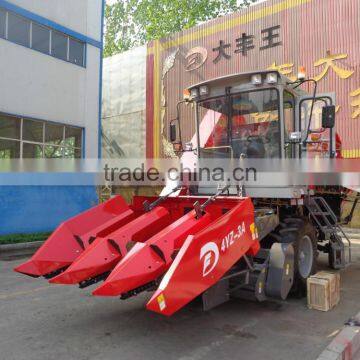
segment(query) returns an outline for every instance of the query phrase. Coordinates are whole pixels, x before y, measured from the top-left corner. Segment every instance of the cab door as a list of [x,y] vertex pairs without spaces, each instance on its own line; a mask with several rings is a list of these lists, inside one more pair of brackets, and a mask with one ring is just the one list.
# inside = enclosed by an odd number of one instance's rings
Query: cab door
[[297,106],[298,116],[297,127],[297,131],[301,132],[301,144],[299,144],[299,157],[322,158],[334,157],[336,153],[335,128],[327,129],[322,128],[322,110],[324,106],[335,105],[335,93],[325,93],[317,95],[315,99],[311,96],[308,95],[300,97]]

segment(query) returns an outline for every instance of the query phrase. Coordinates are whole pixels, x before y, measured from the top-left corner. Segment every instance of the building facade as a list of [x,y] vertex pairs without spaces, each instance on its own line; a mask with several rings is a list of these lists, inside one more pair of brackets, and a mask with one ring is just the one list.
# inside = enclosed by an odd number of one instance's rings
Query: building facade
[[[102,56],[102,40],[104,5],[104,0],[65,0],[59,1],[37,0],[0,0],[0,97],[0,159],[28,158],[97,158],[101,156],[100,138],[101,110]],[[68,186],[36,186],[36,180],[33,186],[0,186],[0,208],[3,215],[0,221],[0,233],[31,232],[53,230],[61,221],[97,203],[96,188],[87,186],[72,187]],[[32,220],[24,223],[18,221],[19,217],[25,218],[30,216]]]
[[[172,156],[169,152],[168,127],[171,120],[176,117],[176,103],[183,98],[183,90],[192,85],[207,80],[232,74],[269,69],[277,70],[291,79],[296,78],[298,66],[305,66],[308,77],[318,80],[318,93],[334,93],[336,97],[337,112],[336,131],[341,142],[341,153],[344,158],[360,158],[360,56],[359,48],[360,34],[360,2],[355,0],[269,0],[250,7],[239,12],[224,16],[172,35],[149,43],[147,52],[146,131],[146,145],[147,157]],[[182,107],[182,115],[187,121],[183,122],[182,133],[184,141],[190,141],[195,131],[192,109]],[[312,92],[312,85],[303,89]],[[320,113],[315,115],[319,119]]]
[[74,1],[68,0],[52,2],[44,0],[14,0],[8,1],[0,0],[0,67],[7,70],[0,73],[0,153],[0,158],[58,158],[62,157],[73,158],[97,158],[99,154],[99,112],[101,92],[100,85],[101,78],[102,16],[102,0],[84,0]]

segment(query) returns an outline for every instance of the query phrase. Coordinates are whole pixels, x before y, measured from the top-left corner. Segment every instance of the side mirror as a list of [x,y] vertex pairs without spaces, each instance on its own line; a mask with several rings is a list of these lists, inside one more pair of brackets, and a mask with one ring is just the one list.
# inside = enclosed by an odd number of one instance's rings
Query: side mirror
[[327,128],[333,128],[335,125],[335,106],[333,105],[329,105],[322,108],[322,128],[326,129]]
[[176,124],[172,123],[173,124],[170,124],[169,132],[170,142],[173,143],[176,141],[177,135]]

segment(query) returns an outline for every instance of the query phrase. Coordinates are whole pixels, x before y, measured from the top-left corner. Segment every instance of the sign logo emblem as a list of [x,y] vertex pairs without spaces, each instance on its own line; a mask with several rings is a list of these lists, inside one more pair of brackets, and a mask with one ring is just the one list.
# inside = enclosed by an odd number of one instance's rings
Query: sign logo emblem
[[200,67],[204,64],[207,59],[208,53],[207,54],[207,49],[202,47],[195,47],[191,49],[190,49],[186,55],[185,57],[186,61],[185,68],[186,71],[192,71],[199,68]]
[[219,250],[217,245],[213,242],[209,242],[202,247],[200,251],[200,259],[201,261],[204,257],[203,264],[203,277],[207,276],[216,266],[219,260]]

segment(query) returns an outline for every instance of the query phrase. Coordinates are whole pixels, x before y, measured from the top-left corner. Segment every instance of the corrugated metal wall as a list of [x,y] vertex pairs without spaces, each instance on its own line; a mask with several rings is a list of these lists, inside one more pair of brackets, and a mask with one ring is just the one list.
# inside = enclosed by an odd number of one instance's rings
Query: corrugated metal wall
[[146,47],[142,46],[120,54],[110,57],[104,59],[103,74],[102,124],[102,145],[103,149],[102,153],[104,158],[117,158],[121,157],[132,158],[143,158],[145,155],[145,130],[146,126],[145,122],[146,108]]
[[[265,69],[270,67],[277,68],[288,76],[296,76],[298,66],[305,66],[310,77],[317,77],[319,81],[318,92],[335,92],[339,106],[337,114],[337,131],[341,138],[344,157],[360,157],[360,0],[270,0],[238,13],[219,18],[183,32],[177,33],[170,38],[148,43],[147,68],[147,157],[171,156],[167,140],[167,130],[169,121],[176,116],[176,104],[182,97],[184,88],[203,80],[238,72]],[[183,125],[182,131],[186,141],[190,139],[195,131],[191,108],[184,110],[189,123]],[[225,55],[218,58],[220,41],[223,45]],[[241,44],[245,39],[248,43],[245,49]]]

